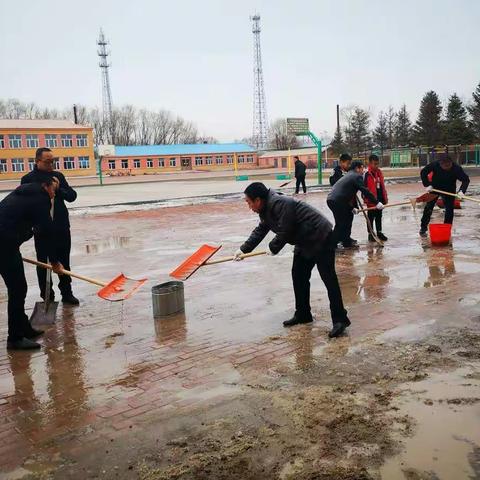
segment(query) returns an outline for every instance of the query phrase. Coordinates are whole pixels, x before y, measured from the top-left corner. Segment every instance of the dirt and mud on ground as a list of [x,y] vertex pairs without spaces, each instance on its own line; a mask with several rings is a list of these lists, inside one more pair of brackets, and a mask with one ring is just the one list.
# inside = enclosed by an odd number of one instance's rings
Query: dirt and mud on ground
[[[480,208],[466,204],[455,220],[452,247],[435,248],[418,236],[418,212],[393,208],[385,212],[385,233],[391,238],[384,249],[365,243],[365,225],[357,217],[353,235],[363,242],[359,252],[340,252],[336,263],[352,325],[347,336],[329,342],[328,304],[318,275],[312,276],[312,303],[316,322],[286,330],[280,324],[291,312],[292,297],[289,273],[292,253],[289,249],[276,258],[258,258],[231,265],[204,267],[186,283],[186,314],[153,322],[149,287],[123,306],[102,304],[89,285],[74,284],[84,303],[77,309],[61,309],[57,324],[47,332],[42,352],[31,355],[0,355],[0,478],[49,479],[119,478],[148,480],[239,479],[397,480],[480,479],[480,267]],[[223,202],[213,204],[109,215],[73,216],[76,244],[72,264],[86,275],[101,272],[107,279],[120,269],[132,276],[149,276],[151,286],[167,279],[168,272],[201,243],[222,243],[225,255],[235,249],[256,222],[243,203]],[[419,185],[392,185],[391,202],[419,192]],[[324,194],[314,194],[305,199],[327,212]],[[38,293],[31,287],[28,299],[30,306]],[[28,271],[30,285],[34,285],[34,272]]]

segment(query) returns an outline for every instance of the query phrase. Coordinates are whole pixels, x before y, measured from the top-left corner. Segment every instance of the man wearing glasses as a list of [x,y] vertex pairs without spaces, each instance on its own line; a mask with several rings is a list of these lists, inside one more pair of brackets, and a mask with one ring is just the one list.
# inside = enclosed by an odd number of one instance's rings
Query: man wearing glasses
[[[76,200],[77,194],[69,185],[62,173],[54,170],[55,159],[52,152],[49,148],[40,148],[36,150],[35,165],[32,171],[22,177],[21,184],[36,183],[43,183],[47,179],[52,179],[55,187],[55,198],[53,207],[53,224],[55,244],[58,260],[66,270],[70,270],[70,260],[71,240],[69,216],[65,201],[72,202]],[[59,286],[63,303],[71,305],[79,305],[79,300],[73,295],[70,276],[59,274]],[[43,238],[35,235],[35,247],[38,260],[46,263],[49,249]],[[46,270],[37,266],[37,274],[41,297],[45,299],[46,275]],[[51,288],[50,299],[54,300],[54,292]]]

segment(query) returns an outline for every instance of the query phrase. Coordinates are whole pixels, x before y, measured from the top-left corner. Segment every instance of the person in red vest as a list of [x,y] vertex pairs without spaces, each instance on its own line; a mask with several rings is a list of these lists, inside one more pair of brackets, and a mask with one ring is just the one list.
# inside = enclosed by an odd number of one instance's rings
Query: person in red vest
[[[373,203],[371,200],[364,196],[364,200],[368,208],[369,207],[376,207],[377,203],[380,202],[385,205],[388,203],[388,197],[383,174],[379,166],[379,159],[377,155],[373,154],[369,156],[368,169],[364,176],[365,187],[377,198],[376,203]],[[368,216],[373,229],[374,224],[375,226],[379,240],[385,241],[389,239],[382,233],[382,210],[376,209],[368,210]],[[375,241],[371,233],[370,232],[368,236],[369,241]]]

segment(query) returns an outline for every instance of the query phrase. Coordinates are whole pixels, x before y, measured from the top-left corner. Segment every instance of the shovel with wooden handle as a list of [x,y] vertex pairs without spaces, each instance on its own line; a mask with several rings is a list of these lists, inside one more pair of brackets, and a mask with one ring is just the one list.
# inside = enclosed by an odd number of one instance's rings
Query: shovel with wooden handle
[[435,192],[439,194],[442,194],[452,196],[457,198],[462,199],[468,200],[476,203],[480,203],[480,199],[472,198],[474,197],[463,195],[465,196],[460,196],[457,194],[440,190],[436,189],[432,189],[431,192]]

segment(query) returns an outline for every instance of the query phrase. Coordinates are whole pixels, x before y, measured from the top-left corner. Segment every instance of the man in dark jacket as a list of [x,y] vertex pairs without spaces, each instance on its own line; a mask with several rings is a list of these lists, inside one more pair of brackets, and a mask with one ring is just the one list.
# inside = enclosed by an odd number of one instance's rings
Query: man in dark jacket
[[[34,170],[22,177],[21,184],[38,183],[42,183],[46,179],[53,178],[57,188],[55,196],[53,222],[55,233],[56,248],[59,261],[63,264],[66,270],[70,270],[70,260],[71,240],[69,216],[65,201],[72,202],[76,200],[77,194],[68,184],[63,174],[54,170],[54,158],[51,150],[47,148],[38,148],[36,153]],[[71,277],[64,275],[59,275],[59,287],[62,297],[63,304],[78,305],[80,301],[72,294]],[[48,246],[35,234],[35,247],[38,261],[47,262],[48,252]],[[37,274],[41,297],[45,299],[46,275],[46,270],[38,267]],[[50,295],[50,299],[54,300],[54,293],[52,288]]]
[[350,169],[352,158],[348,153],[342,153],[339,158],[339,164],[334,168],[333,173],[329,178],[330,185],[332,186],[347,173]]
[[241,255],[253,251],[269,232],[273,231],[276,235],[269,244],[269,254],[276,255],[287,243],[295,246],[292,270],[293,285],[295,296],[295,313],[292,319],[286,321],[282,324],[287,327],[303,323],[308,323],[313,321],[310,304],[310,282],[311,272],[315,264],[328,291],[333,328],[329,334],[330,338],[340,336],[350,324],[343,302],[340,288],[335,269],[335,251],[332,239],[332,225],[318,210],[304,202],[299,202],[292,198],[269,190],[263,183],[255,182],[248,186],[245,192],[245,199],[252,211],[259,214],[260,222],[243,245],[235,253],[236,260],[241,260]]
[[40,348],[39,344],[31,340],[44,332],[34,329],[30,324],[24,309],[27,287],[21,254],[19,248],[22,243],[32,237],[34,229],[38,238],[42,239],[48,250],[48,255],[54,271],[58,273],[64,269],[58,260],[55,249],[53,225],[50,215],[51,201],[55,194],[55,187],[51,178],[41,184],[21,185],[0,202],[0,273],[6,285],[8,293],[8,329],[7,348],[20,350]]
[[295,193],[298,194],[299,192],[300,185],[302,185],[303,193],[307,192],[305,179],[306,177],[306,165],[301,161],[300,160],[298,156],[295,156],[295,168],[296,188]]
[[[457,192],[456,188],[457,180],[461,182],[459,193],[460,197],[466,193],[470,181],[469,177],[460,165],[454,163],[449,156],[439,161],[436,161],[426,165],[421,171],[421,179],[423,184],[428,190],[435,189],[441,190],[455,194]],[[425,204],[421,222],[420,235],[425,236],[427,232],[427,228],[435,205],[437,200],[435,199]],[[445,209],[444,223],[449,224],[453,224],[454,212],[454,205],[455,197],[448,195],[441,195],[444,201]]]
[[334,238],[335,244],[341,242],[344,248],[351,248],[356,246],[357,242],[351,238],[351,232],[354,215],[354,210],[357,206],[356,194],[359,190],[364,196],[364,197],[376,205],[376,208],[380,210],[384,207],[382,203],[377,201],[376,197],[365,187],[363,177],[363,164],[358,161],[354,161],[351,166],[351,170],[344,176],[336,182],[327,198],[327,204],[333,213],[335,219]]

